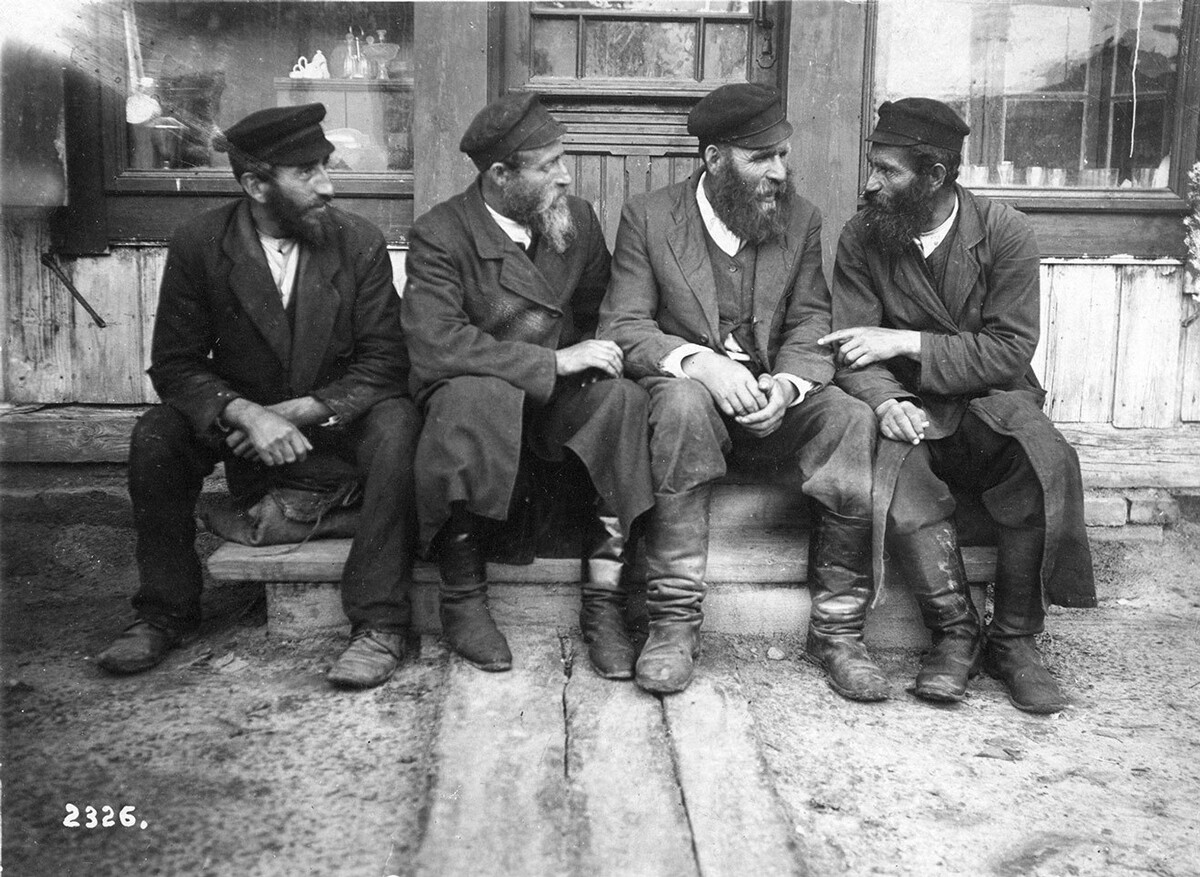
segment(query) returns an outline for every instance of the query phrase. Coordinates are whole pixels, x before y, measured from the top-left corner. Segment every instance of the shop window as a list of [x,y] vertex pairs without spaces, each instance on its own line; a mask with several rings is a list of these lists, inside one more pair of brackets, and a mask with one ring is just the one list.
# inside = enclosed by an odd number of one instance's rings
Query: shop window
[[1185,82],[1181,64],[1182,0],[981,0],[965,4],[959,0],[880,0],[875,44],[873,110],[883,101],[918,95],[937,98],[953,106],[971,126],[959,180],[970,187],[1163,192],[1178,186],[1196,139],[1182,130]]

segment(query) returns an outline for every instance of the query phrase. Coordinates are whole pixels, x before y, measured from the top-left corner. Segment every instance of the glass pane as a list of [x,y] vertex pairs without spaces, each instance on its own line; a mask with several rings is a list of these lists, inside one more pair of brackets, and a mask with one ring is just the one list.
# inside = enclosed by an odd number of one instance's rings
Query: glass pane
[[748,24],[725,24],[707,23],[705,30],[705,49],[704,80],[743,81],[747,78]]
[[876,61],[875,104],[908,96],[931,96],[955,106],[971,126],[961,178],[966,185],[1110,188],[1165,188],[1169,180],[1182,12],[1182,0],[1105,0],[1098,2],[1024,0],[881,0]]
[[227,127],[256,109],[321,101],[328,108],[323,128],[337,148],[330,163],[334,170],[365,172],[412,169],[412,4],[381,3],[285,2],[271,4],[214,2],[137,2],[123,11],[117,4],[106,4],[104,13],[124,40],[128,76],[120,84],[126,95],[129,167],[140,169],[228,167],[228,156],[210,148],[215,127]]
[[602,20],[588,20],[585,25],[585,76],[666,79],[695,79],[696,25],[691,23]]
[[532,76],[576,77],[576,47],[577,25],[575,19],[541,19],[533,21],[532,50]]
[[708,13],[735,13],[748,14],[750,10],[749,0],[561,0],[561,2],[535,2],[534,10],[568,9],[584,11],[607,10],[617,10],[647,12],[673,12],[699,14]]

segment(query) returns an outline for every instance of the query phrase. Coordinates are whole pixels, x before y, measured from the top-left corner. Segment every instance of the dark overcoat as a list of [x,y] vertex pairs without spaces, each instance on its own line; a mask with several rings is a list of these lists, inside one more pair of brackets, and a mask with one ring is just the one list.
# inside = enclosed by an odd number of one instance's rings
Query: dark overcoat
[[[544,241],[528,257],[488,214],[478,178],[467,190],[434,207],[413,223],[401,315],[412,359],[411,386],[415,398],[424,405],[444,383],[459,376],[489,377],[487,398],[477,398],[462,406],[461,417],[471,427],[445,439],[461,444],[423,465],[447,468],[467,459],[470,471],[421,472],[422,482],[457,485],[471,497],[471,511],[494,520],[504,520],[516,480],[523,438],[525,408],[549,403],[557,385],[555,351],[594,336],[598,308],[608,283],[610,258],[599,222],[589,202],[570,195],[567,200],[575,228],[575,241],[560,254]],[[643,423],[630,428],[644,439],[626,468],[638,470],[646,486],[613,498],[618,516],[626,526],[652,504]],[[569,445],[591,473],[613,466],[614,448],[624,444],[619,436],[581,429]],[[418,496],[422,538],[427,544],[449,514],[448,497]]]
[[379,229],[362,218],[330,207],[338,230],[334,242],[320,249],[304,247],[296,275],[294,327],[290,323],[254,227],[247,198],[205,212],[179,228],[170,243],[155,322],[149,375],[161,399],[185,414],[199,435],[207,434],[228,402],[240,396],[264,406],[311,394],[347,423],[382,399],[406,394],[408,362],[400,320],[400,309],[385,241]]
[[[956,187],[960,210],[939,296],[916,249],[900,257],[887,257],[868,244],[862,213],[850,219],[840,237],[834,272],[833,327],[877,326],[921,332],[920,362],[898,359],[857,369],[840,368],[837,383],[875,409],[887,399],[913,400],[930,418],[925,438],[934,440],[954,433],[968,409],[999,434],[1016,438],[1026,453],[1043,488],[1046,537],[1041,571],[1044,595],[1049,601],[1070,606],[1095,606],[1094,581],[1083,516],[1082,485],[1077,455],[1041,410],[1045,394],[1030,364],[1039,338],[1039,251],[1029,222],[1019,212]],[[900,467],[911,445],[881,440],[875,483],[875,541],[877,569],[881,571],[884,528]]]
[[[702,219],[695,194],[702,169],[687,180],[631,199],[624,207],[614,255],[609,295],[601,310],[600,336],[616,341],[625,352],[626,373],[635,378],[666,374],[659,366],[669,353],[685,343],[700,344],[724,355],[719,325],[718,297]],[[830,330],[830,294],[822,270],[820,212],[804,198],[795,196],[789,227],[782,237],[758,248],[753,289],[753,335],[759,360],[773,372],[793,374],[820,386],[831,382],[834,371],[830,351],[815,342]]]

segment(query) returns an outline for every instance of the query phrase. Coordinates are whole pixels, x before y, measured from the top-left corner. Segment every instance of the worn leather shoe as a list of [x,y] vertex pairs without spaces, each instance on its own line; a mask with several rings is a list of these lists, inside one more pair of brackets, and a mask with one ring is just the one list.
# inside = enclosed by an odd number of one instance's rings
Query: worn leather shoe
[[1023,711],[1036,714],[1053,714],[1066,709],[1070,703],[1043,663],[1032,636],[1011,638],[989,639],[984,652],[983,669],[991,676],[1005,683],[1008,689],[1010,702],[1017,708]]
[[143,672],[161,663],[169,651],[179,645],[183,637],[179,633],[156,626],[140,618],[124,630],[112,644],[97,657],[97,666],[114,675],[129,675]]
[[582,593],[582,602],[580,614],[580,625],[584,640],[588,647],[589,659],[597,674],[604,678],[621,680],[633,678],[636,656],[636,652],[626,627],[624,615],[624,602],[619,592],[585,586]]
[[332,684],[340,687],[362,689],[378,686],[389,679],[402,662],[405,652],[403,634],[362,628],[352,634],[350,644],[330,670],[327,677]]
[[890,692],[889,679],[871,658],[860,635],[819,635],[810,627],[806,644],[806,654],[810,661],[826,670],[828,684],[836,693],[850,700],[865,702],[876,702],[888,699]]
[[493,620],[486,601],[486,589],[481,589],[473,594],[455,594],[452,601],[443,593],[440,608],[440,618],[444,637],[454,651],[477,668],[490,672],[501,672],[511,670],[512,656],[506,639]]
[[924,655],[912,691],[915,696],[928,701],[943,703],[959,702],[964,699],[970,679],[978,674],[981,655],[981,639],[955,636],[944,636]]
[[695,659],[700,655],[700,621],[662,622],[651,621],[649,635],[636,663],[636,683],[642,689],[655,694],[677,693],[684,690],[690,683],[693,676]]

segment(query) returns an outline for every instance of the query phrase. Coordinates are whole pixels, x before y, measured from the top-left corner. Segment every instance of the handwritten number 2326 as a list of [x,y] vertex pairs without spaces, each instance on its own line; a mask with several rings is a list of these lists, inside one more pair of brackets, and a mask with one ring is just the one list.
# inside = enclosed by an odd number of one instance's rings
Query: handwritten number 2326
[[[128,828],[135,827],[137,820],[134,814],[135,808],[132,804],[122,808],[118,814],[112,806],[104,805],[99,812],[92,806],[86,806],[83,811],[85,821],[82,825],[87,828],[104,827],[114,827],[118,819],[121,825]],[[80,809],[72,804],[66,804],[66,815],[62,824],[67,827],[80,827]]]

